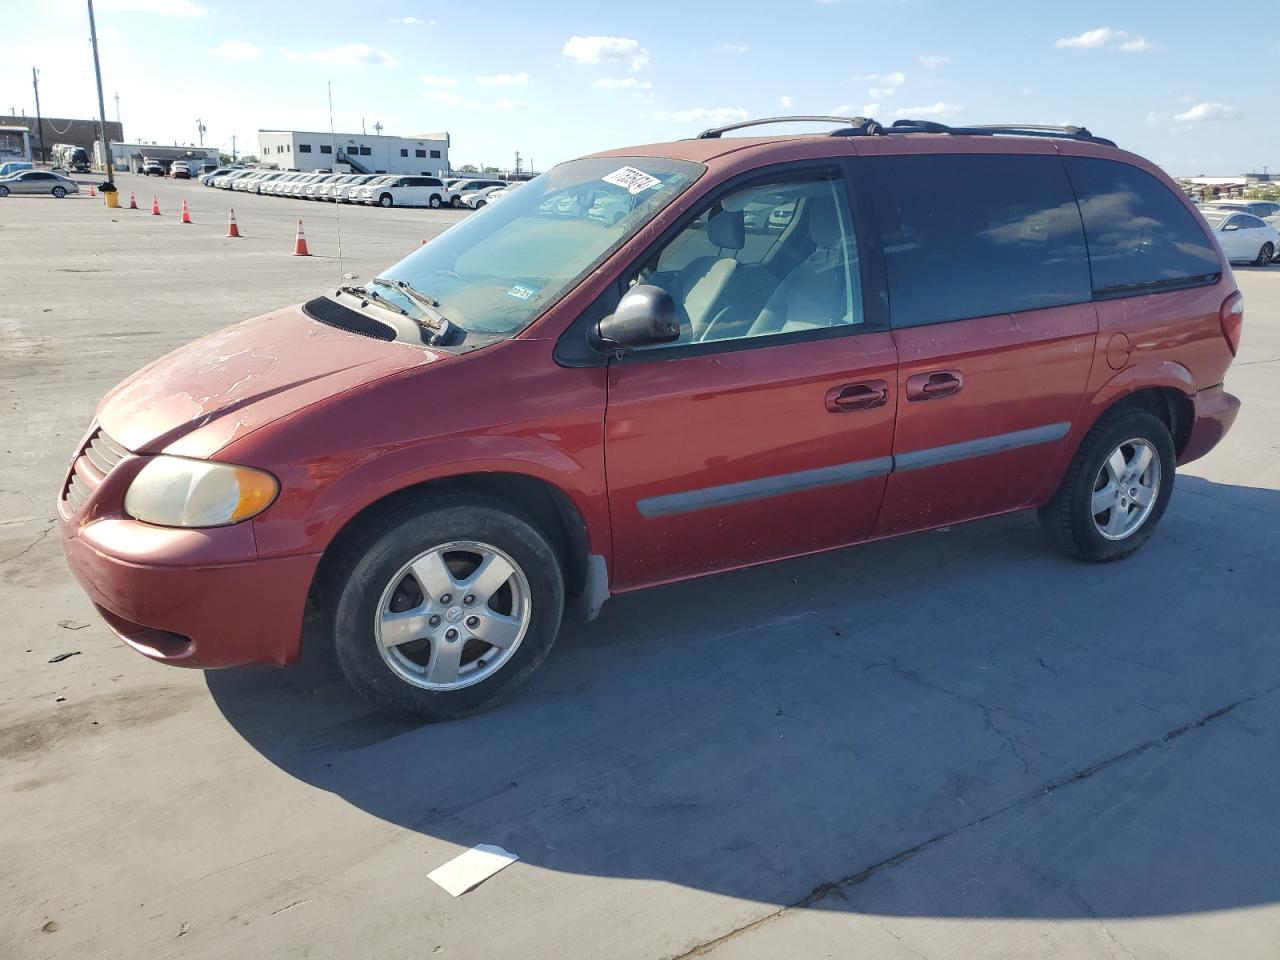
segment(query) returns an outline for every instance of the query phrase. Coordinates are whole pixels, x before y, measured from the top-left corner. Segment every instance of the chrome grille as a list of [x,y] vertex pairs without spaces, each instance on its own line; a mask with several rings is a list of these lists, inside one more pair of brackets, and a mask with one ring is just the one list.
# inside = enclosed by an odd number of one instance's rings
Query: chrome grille
[[[102,481],[130,452],[100,429],[93,433],[73,465],[63,499],[75,510],[79,509]],[[84,465],[87,460],[89,468]]]

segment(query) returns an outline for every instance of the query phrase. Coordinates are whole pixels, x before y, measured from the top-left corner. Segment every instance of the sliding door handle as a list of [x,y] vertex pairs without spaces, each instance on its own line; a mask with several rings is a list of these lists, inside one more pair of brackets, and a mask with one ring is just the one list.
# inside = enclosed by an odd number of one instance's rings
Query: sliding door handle
[[963,377],[959,371],[938,371],[914,375],[907,379],[906,394],[908,401],[920,401],[944,398],[958,393],[963,387]]

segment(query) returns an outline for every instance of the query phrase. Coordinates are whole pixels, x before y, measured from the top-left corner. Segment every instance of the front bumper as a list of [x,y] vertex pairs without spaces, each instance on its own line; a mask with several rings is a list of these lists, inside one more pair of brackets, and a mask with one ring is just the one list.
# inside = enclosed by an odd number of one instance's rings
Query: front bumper
[[1179,465],[1191,462],[1205,455],[1219,443],[1235,421],[1240,408],[1240,400],[1226,391],[1221,383],[1197,392],[1193,397],[1194,420],[1188,439],[1178,458]]
[[156,527],[123,517],[109,517],[82,525],[64,513],[58,518],[62,543],[69,567],[111,629],[131,647],[154,660],[187,667],[208,668],[254,663],[288,664],[297,659],[306,599],[320,556],[305,555],[266,559],[253,557],[252,534],[249,523],[207,530],[179,530]]

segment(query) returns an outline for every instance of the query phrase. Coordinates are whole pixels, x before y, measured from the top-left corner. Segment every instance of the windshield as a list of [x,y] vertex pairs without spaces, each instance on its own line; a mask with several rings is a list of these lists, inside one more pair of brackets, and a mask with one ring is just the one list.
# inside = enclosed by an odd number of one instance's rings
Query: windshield
[[[439,312],[466,333],[499,337],[518,333],[580,278],[647,223],[705,171],[701,164],[664,158],[613,158],[584,159],[567,162],[528,182],[498,205],[486,205],[379,275],[385,279],[403,281],[439,302]],[[411,311],[408,299],[392,290],[379,288]]]

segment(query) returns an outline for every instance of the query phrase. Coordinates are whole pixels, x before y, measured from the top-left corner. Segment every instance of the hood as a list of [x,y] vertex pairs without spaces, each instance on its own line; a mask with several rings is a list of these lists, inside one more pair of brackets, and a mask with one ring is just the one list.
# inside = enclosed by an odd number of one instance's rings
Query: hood
[[239,323],[175,350],[125,380],[105,397],[98,410],[98,421],[105,432],[129,450],[146,453],[164,452],[191,457],[208,457],[237,438],[310,405],[381,378],[448,358],[452,355],[400,342],[376,340],[319,323],[295,306]]

